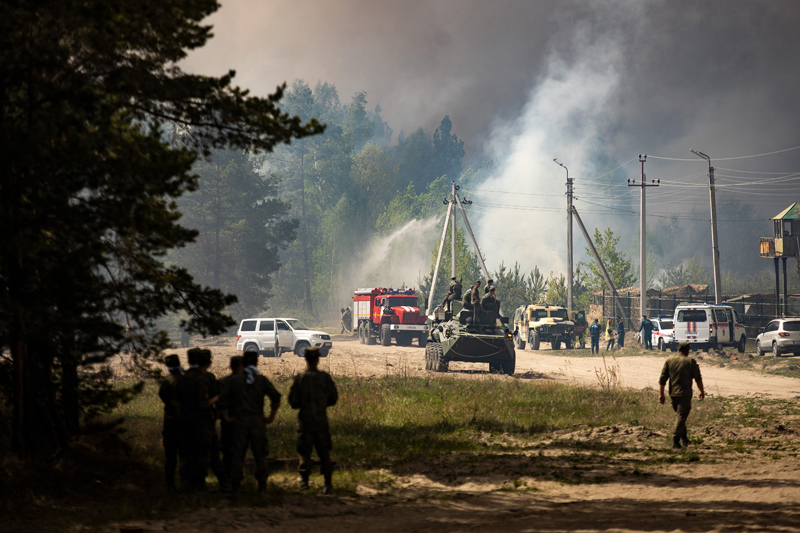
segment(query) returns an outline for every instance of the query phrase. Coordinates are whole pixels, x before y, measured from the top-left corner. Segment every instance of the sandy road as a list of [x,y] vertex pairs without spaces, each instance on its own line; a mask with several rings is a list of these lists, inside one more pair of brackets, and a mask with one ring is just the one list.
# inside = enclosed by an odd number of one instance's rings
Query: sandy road
[[[551,350],[547,344],[540,351],[518,350],[515,377],[491,376],[491,379],[548,379],[585,386],[599,387],[599,374],[615,372],[620,386],[636,390],[657,389],[657,382],[664,361],[672,352],[640,351],[636,348],[626,348],[626,354],[640,354],[621,357],[601,357],[575,356],[587,351]],[[355,337],[333,336],[333,347],[328,358],[323,360],[322,367],[336,375],[358,376],[411,375],[433,375],[424,369],[424,350],[415,345],[411,347],[368,345],[361,345]],[[800,398],[800,380],[736,368],[731,361],[708,356],[699,361],[707,393],[714,396],[760,396],[770,398]],[[275,375],[290,375],[303,369],[303,360],[291,353],[284,353],[280,358],[264,357],[260,366],[264,372]],[[215,357],[214,368],[218,375],[224,375],[228,357],[236,353],[234,339],[220,337],[200,342],[212,350]],[[485,379],[490,377],[487,364],[451,363],[448,376],[470,379]],[[738,357],[749,357],[741,354],[734,353]]]

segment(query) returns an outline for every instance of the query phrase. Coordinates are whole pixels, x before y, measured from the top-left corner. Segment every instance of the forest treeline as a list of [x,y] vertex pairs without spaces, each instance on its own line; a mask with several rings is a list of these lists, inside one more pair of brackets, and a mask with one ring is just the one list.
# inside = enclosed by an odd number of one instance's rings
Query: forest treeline
[[[271,153],[251,154],[215,151],[209,161],[198,162],[195,169],[200,178],[199,189],[179,200],[186,224],[199,230],[198,243],[173,251],[171,260],[187,267],[198,281],[238,296],[239,301],[230,310],[236,319],[260,313],[296,316],[314,321],[329,321],[349,302],[354,288],[392,283],[381,273],[408,263],[407,240],[393,241],[369,270],[362,268],[381,241],[412,222],[438,217],[438,225],[423,234],[421,228],[409,227],[408,232],[418,232],[418,239],[438,241],[444,212],[443,199],[450,194],[451,180],[469,189],[481,183],[495,168],[491,159],[468,167],[464,162],[464,146],[447,114],[431,134],[419,128],[410,134],[396,133],[382,116],[380,104],[370,105],[366,92],[357,92],[344,104],[334,84],[319,81],[313,88],[302,80],[295,80],[286,91],[279,105],[288,113],[307,121],[315,118],[326,125],[325,133],[275,147]],[[692,229],[675,218],[649,232],[648,278],[653,286],[662,287],[692,283],[711,284],[711,271],[693,255],[686,261],[674,260],[692,253],[684,248]],[[521,265],[511,258],[500,258],[500,265],[493,274],[506,312],[526,302],[566,303],[567,291],[564,273],[542,273],[536,265]],[[618,289],[638,284],[638,238],[625,248],[611,227],[594,229],[593,240]],[[578,262],[573,289],[576,308],[588,308],[591,292],[606,286],[594,262]],[[474,250],[460,228],[457,237],[457,273],[466,285],[481,277]],[[726,293],[770,292],[770,276],[740,277],[727,270],[722,284]],[[411,270],[399,281],[421,290],[423,297],[428,297],[437,247],[434,243],[422,270]],[[447,244],[437,282],[436,303],[443,297],[449,280],[450,248]]]

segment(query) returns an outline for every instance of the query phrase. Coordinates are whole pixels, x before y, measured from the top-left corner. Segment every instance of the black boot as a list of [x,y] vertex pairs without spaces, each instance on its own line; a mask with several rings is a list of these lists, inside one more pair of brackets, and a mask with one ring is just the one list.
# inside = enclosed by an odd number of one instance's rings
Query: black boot
[[675,449],[681,449],[680,437],[676,436],[674,436],[673,439],[673,443],[672,448]]
[[322,493],[326,495],[331,494],[333,490],[332,483],[332,475],[327,473],[324,477],[324,485]]
[[680,438],[681,445],[684,447],[687,447],[690,443],[690,441],[686,433],[684,433]]
[[301,472],[301,482],[299,488],[304,491],[309,489],[309,480],[310,474],[307,472]]

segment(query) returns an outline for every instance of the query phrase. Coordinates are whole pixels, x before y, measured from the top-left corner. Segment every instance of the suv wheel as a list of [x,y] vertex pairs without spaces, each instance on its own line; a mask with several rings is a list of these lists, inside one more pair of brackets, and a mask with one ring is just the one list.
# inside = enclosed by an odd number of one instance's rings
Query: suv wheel
[[743,353],[745,352],[746,342],[746,337],[742,336],[737,346],[739,353]]
[[757,339],[756,344],[756,355],[759,356],[759,357],[764,355],[764,354],[761,347],[760,339]]
[[243,352],[250,351],[255,351],[256,353],[260,353],[260,352],[257,345],[253,343],[249,343],[244,346],[243,351]]
[[294,351],[295,353],[298,357],[304,357],[306,349],[310,346],[307,342],[301,341],[296,344]]
[[776,342],[773,342],[772,348],[773,356],[776,357],[780,357],[781,354],[780,353]]

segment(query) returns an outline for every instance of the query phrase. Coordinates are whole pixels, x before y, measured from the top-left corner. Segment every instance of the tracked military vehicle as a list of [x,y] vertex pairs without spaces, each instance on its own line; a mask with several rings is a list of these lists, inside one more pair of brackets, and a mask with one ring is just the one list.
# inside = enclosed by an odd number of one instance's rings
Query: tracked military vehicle
[[512,333],[508,329],[508,317],[502,317],[495,311],[483,311],[479,324],[473,324],[473,309],[462,309],[462,302],[453,301],[452,313],[438,306],[428,320],[429,329],[425,357],[426,369],[438,372],[447,372],[450,361],[459,361],[475,363],[489,363],[491,372],[513,375],[515,371],[515,352]]

